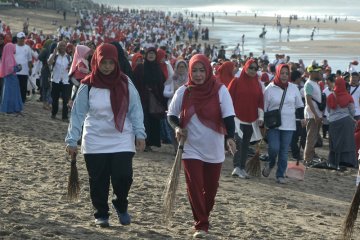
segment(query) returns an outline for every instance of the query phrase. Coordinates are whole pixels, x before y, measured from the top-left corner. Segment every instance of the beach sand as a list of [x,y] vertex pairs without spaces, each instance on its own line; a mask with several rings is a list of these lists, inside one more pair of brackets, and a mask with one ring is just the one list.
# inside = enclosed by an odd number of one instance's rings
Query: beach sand
[[[182,172],[177,198],[176,210],[173,220],[169,226],[162,225],[161,204],[161,196],[174,159],[172,148],[169,144],[151,153],[137,153],[134,159],[134,180],[129,197],[129,210],[133,220],[132,225],[125,227],[120,225],[113,210],[110,219],[112,226],[108,229],[100,229],[93,226],[92,208],[89,196],[88,178],[82,154],[78,156],[78,166],[81,185],[81,199],[75,203],[69,203],[65,197],[70,164],[65,160],[64,139],[68,125],[60,121],[50,119],[50,112],[42,109],[42,104],[33,100],[25,104],[24,118],[0,114],[0,173],[0,239],[187,239],[192,236],[192,213],[187,199],[184,176]],[[308,169],[304,181],[288,180],[288,184],[282,185],[275,183],[274,171],[269,178],[254,178],[246,180],[231,177],[232,165],[231,157],[227,157],[223,166],[219,189],[211,219],[210,239],[255,239],[339,239],[342,222],[345,216],[355,189],[355,179],[356,173],[354,169],[344,172],[339,172],[317,169]],[[324,148],[316,151],[326,158],[327,143],[326,139]],[[356,225],[355,233],[360,233],[360,221]]]
[[[157,239],[190,239],[193,232],[193,220],[190,206],[187,198],[184,176],[182,172],[178,193],[176,209],[173,220],[169,226],[162,225],[161,208],[161,196],[174,159],[172,147],[167,145],[150,153],[136,153],[133,163],[134,167],[134,180],[129,197],[129,212],[132,216],[132,225],[125,227],[120,225],[113,210],[110,218],[111,228],[101,229],[93,227],[93,215],[89,194],[88,178],[82,154],[78,156],[78,166],[81,185],[81,199],[75,203],[69,203],[65,197],[70,164],[65,160],[64,139],[67,128],[67,123],[50,119],[50,112],[42,109],[41,102],[30,101],[25,104],[24,117],[17,117],[0,113],[0,239]],[[289,180],[287,185],[279,185],[275,183],[274,171],[269,178],[254,178],[246,180],[231,177],[232,165],[231,157],[227,157],[224,163],[216,203],[210,219],[211,226],[209,239],[242,239],[247,240],[278,239],[316,240],[340,239],[341,226],[351,201],[355,188],[356,170],[352,169],[345,172],[340,172],[318,169],[308,169],[304,181]],[[325,139],[325,147],[316,150],[320,156],[327,158],[328,143]],[[360,239],[360,220],[356,224],[354,239]],[[51,15],[55,12],[42,10],[37,13],[39,19],[46,18],[42,14]],[[26,14],[18,16],[19,21],[5,21],[12,26],[17,22],[21,24]],[[52,27],[47,20],[39,25],[51,32]],[[0,10],[1,17],[8,12],[12,18],[15,10]],[[31,25],[37,21],[34,15],[30,20]]]

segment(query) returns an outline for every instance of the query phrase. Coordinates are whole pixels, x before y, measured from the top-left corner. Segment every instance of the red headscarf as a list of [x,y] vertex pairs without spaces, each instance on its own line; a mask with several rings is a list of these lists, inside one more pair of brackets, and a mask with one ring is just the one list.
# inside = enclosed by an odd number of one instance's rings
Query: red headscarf
[[257,75],[253,77],[249,76],[246,72],[251,65],[251,64],[255,63],[255,59],[249,59],[246,63],[242,70],[239,78],[235,78],[229,83],[228,89],[232,98],[236,115],[241,121],[250,123],[256,121],[258,117],[258,108],[264,109],[264,99],[262,89],[258,80]]
[[[276,69],[276,74],[274,78],[274,84],[278,86],[283,89],[287,88],[288,87],[288,83],[290,80],[290,69],[288,65],[286,64],[279,64]],[[289,70],[288,81],[285,83],[283,83],[280,79],[281,71],[283,68],[287,68]]]
[[168,74],[169,76],[168,72],[167,65],[164,61],[166,56],[166,52],[165,51],[161,49],[157,49],[156,55],[157,55],[156,59],[165,77],[165,80],[169,79],[168,78]]
[[233,62],[227,61],[221,65],[218,69],[217,71],[219,80],[227,87],[229,87],[228,86],[233,78],[234,78],[234,69],[235,65]]
[[[116,129],[122,132],[127,112],[128,112],[129,99],[128,80],[125,74],[122,73],[119,66],[117,50],[115,46],[107,43],[98,46],[92,58],[91,65],[92,72],[83,79],[80,83],[87,84],[97,88],[110,89],[110,97],[111,105],[114,115],[114,120]],[[103,59],[110,59],[114,61],[115,65],[115,69],[111,74],[107,75],[102,74],[99,69],[99,65]]]
[[[208,59],[205,55],[200,54],[196,54],[190,59],[189,66],[189,81],[184,85],[188,87],[187,88],[184,93],[181,112],[180,117],[180,123],[182,128],[186,127],[192,117],[195,113],[201,122],[203,124],[209,128],[221,134],[225,134],[226,132],[221,113],[219,95],[219,90],[222,84],[216,81],[215,77],[213,76],[211,67],[210,63]],[[199,62],[203,64],[206,71],[206,79],[204,83],[200,85],[196,85],[196,84],[192,82],[192,69],[196,63],[200,63]]]
[[135,53],[132,58],[131,61],[132,70],[134,71],[136,67],[136,63],[138,59],[143,59],[143,57],[141,53]]
[[342,108],[347,107],[349,103],[353,103],[354,101],[351,95],[347,92],[346,88],[346,84],[344,79],[342,78],[337,78],[335,82],[334,93],[330,94],[327,99],[327,105],[332,109],[336,109],[337,106],[340,106]]

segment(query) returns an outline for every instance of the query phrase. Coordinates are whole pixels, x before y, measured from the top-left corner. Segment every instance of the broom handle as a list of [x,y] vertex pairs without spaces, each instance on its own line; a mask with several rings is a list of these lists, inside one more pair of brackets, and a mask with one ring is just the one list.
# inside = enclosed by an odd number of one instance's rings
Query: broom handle
[[76,158],[77,154],[75,153],[74,152],[71,156],[71,164],[76,164]]
[[178,145],[178,149],[184,150],[183,149],[184,147],[185,137],[181,137]]

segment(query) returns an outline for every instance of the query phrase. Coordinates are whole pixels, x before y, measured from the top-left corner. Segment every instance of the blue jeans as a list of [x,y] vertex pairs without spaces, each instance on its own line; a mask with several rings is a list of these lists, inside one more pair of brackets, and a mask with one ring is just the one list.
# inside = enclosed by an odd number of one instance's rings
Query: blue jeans
[[274,129],[269,129],[267,133],[268,145],[268,152],[270,165],[270,169],[274,167],[276,162],[276,157],[278,157],[278,166],[276,174],[276,178],[282,177],[282,179],[285,175],[285,172],[287,168],[288,151],[290,143],[291,143],[292,137],[294,131]]

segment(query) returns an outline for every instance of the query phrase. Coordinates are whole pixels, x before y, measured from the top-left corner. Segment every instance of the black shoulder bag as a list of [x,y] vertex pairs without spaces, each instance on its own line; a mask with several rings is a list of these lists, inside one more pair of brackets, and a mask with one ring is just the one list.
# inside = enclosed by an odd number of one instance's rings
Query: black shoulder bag
[[264,124],[266,128],[272,129],[281,126],[281,111],[285,97],[287,89],[288,88],[286,88],[283,93],[279,109],[277,109],[265,112],[264,115]]

